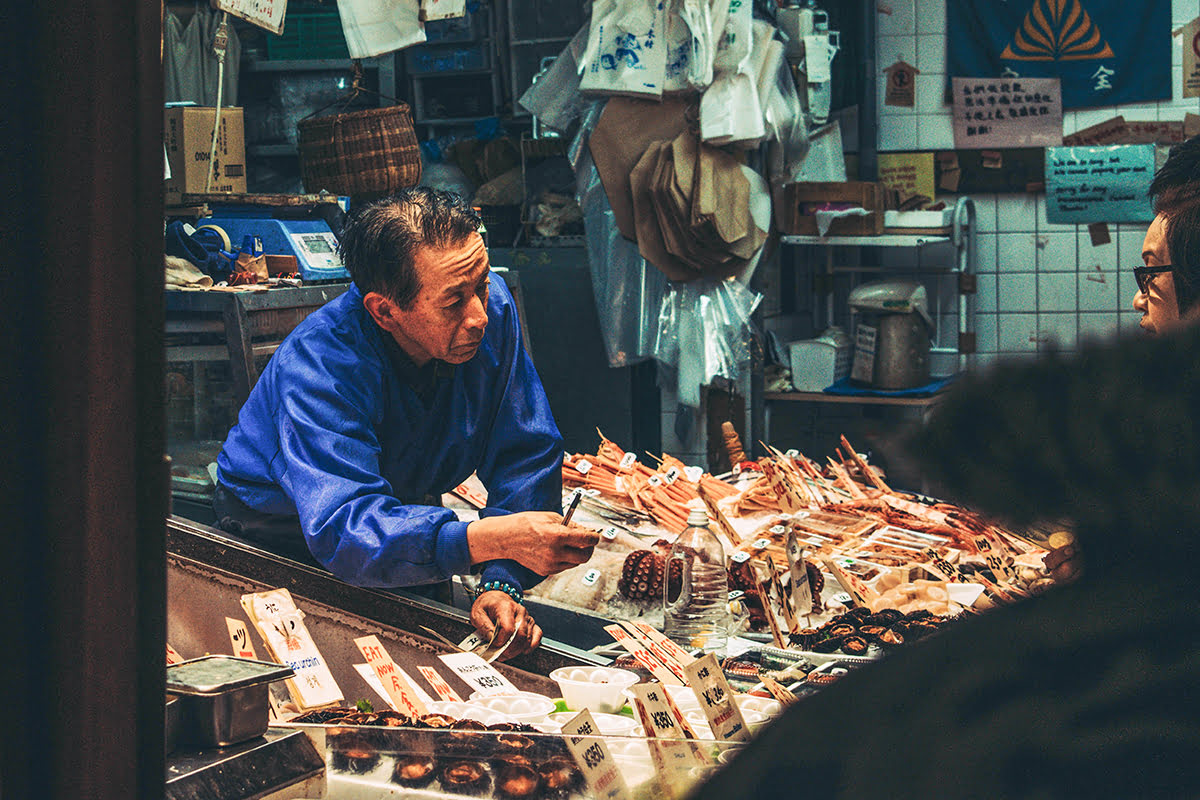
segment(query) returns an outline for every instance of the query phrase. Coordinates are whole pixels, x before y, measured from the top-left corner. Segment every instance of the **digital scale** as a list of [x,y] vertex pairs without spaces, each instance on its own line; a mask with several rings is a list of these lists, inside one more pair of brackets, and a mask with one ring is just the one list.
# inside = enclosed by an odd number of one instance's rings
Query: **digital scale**
[[262,241],[264,254],[273,255],[289,255],[296,257],[301,278],[306,284],[350,280],[337,251],[338,241],[328,224],[321,218],[297,219],[281,219],[274,216],[271,208],[257,207],[224,207],[214,211],[214,216],[198,220],[197,227],[214,226],[224,230],[235,252],[246,235],[257,236]]

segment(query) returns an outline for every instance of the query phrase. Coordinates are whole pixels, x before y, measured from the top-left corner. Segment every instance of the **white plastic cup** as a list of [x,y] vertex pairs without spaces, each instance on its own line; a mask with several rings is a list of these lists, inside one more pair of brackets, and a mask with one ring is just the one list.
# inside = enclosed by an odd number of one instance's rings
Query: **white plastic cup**
[[613,714],[621,710],[625,704],[625,690],[639,681],[639,677],[631,671],[609,667],[562,667],[552,671],[549,676],[556,681],[568,708],[576,712],[586,709],[593,712]]

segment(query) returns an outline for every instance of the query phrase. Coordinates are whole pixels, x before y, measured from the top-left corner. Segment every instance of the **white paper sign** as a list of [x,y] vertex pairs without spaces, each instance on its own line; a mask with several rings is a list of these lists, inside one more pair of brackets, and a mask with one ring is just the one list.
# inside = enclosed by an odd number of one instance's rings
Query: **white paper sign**
[[497,670],[473,652],[458,653],[441,655],[437,657],[476,691],[485,696],[512,694],[520,691]]
[[415,686],[411,679],[393,660],[375,635],[356,638],[354,642],[366,659],[367,663],[374,671],[394,710],[415,717],[423,716],[428,712],[427,705],[429,698]]
[[287,6],[287,0],[214,0],[213,5],[218,9],[245,20],[277,35],[282,34]]
[[715,739],[719,741],[748,741],[750,737],[749,729],[733,696],[732,691],[714,654],[709,653],[686,668],[689,684],[693,689],[708,720]]
[[602,800],[631,800],[631,795],[624,779],[604,740],[598,736],[599,729],[589,711],[585,710],[562,726],[562,732],[568,748],[576,760],[592,793]]
[[286,684],[301,710],[340,702],[345,699],[303,622],[303,617],[285,588],[241,596],[241,603],[249,618],[257,628],[274,660],[292,668],[295,674]]

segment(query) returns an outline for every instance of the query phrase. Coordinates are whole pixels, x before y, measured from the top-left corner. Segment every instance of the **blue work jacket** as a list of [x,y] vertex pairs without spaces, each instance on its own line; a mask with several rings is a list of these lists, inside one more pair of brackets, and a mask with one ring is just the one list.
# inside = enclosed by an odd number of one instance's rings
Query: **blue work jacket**
[[[218,457],[218,478],[241,502],[265,514],[296,515],[312,555],[334,575],[355,586],[402,587],[438,582],[472,570],[465,528],[452,510],[420,503],[422,497],[439,497],[476,472],[490,494],[483,516],[532,510],[561,511],[562,442],[541,383],[522,344],[516,305],[500,276],[493,276],[488,304],[489,323],[479,350],[470,361],[441,371],[426,403],[398,372],[388,352],[397,345],[370,317],[355,286],[303,320],[274,353],[248,398]],[[543,577],[510,559],[485,563],[483,580],[506,580],[525,590]]]

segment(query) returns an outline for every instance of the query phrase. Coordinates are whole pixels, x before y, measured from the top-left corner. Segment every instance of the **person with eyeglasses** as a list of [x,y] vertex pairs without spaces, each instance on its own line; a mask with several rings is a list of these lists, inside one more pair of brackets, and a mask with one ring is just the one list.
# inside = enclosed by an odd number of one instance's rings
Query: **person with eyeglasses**
[[1138,289],[1132,306],[1143,314],[1139,325],[1147,334],[1156,335],[1172,332],[1200,320],[1200,188],[1200,137],[1194,137],[1171,149],[1168,159],[1156,174],[1149,191],[1156,214],[1145,236],[1142,251],[1143,264],[1133,270]]

